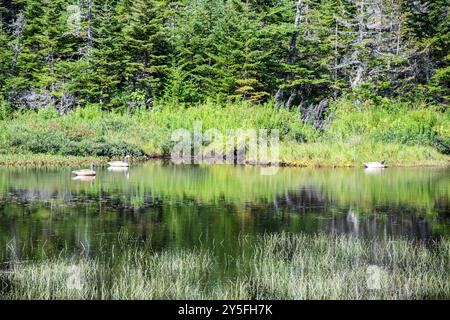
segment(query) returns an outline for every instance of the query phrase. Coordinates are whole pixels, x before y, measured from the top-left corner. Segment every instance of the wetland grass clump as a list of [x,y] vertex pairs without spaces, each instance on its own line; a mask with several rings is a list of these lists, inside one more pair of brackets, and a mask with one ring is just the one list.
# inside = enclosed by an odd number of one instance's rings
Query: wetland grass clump
[[[314,236],[286,234],[286,233],[262,236],[253,259],[251,276],[246,280],[251,293],[251,298],[258,299],[416,299],[438,298],[443,299],[450,297],[449,270],[450,244],[447,240],[439,240],[429,248],[425,244],[404,239],[371,241],[349,236],[331,236],[322,234]],[[374,283],[369,284],[373,279]]]
[[[102,285],[104,294],[100,295],[100,298],[115,299],[200,299],[204,298],[205,286],[205,280],[211,268],[212,258],[209,253],[201,251],[172,251],[156,253],[149,256],[141,251],[132,251],[126,253],[115,269],[109,286]],[[112,271],[108,269],[104,269],[105,277]]]
[[36,262],[28,262],[14,265],[11,270],[3,271],[0,275],[0,295],[2,299],[202,299],[204,290],[201,285],[211,266],[211,256],[204,252],[173,251],[157,253],[152,253],[146,249],[140,249],[136,247],[121,252],[119,256],[105,258],[89,259],[77,257],[66,258],[62,257]]
[[427,244],[413,240],[402,239],[366,240],[350,236],[313,235],[280,233],[260,236],[249,252],[234,260],[237,272],[224,278],[215,268],[219,266],[213,252],[204,249],[184,250],[153,251],[145,246],[130,245],[128,249],[125,242],[120,249],[102,253],[96,258],[57,258],[40,261],[15,264],[8,270],[0,273],[1,299],[262,299],[448,299],[450,295],[449,270],[450,243],[446,238]]

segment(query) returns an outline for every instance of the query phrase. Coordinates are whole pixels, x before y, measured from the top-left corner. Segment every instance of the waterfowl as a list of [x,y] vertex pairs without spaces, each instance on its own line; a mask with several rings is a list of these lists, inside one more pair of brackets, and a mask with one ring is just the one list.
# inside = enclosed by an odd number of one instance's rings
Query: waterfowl
[[76,175],[77,176],[95,176],[96,174],[96,173],[93,169],[93,165],[91,162],[90,169],[84,169],[72,171],[72,173]]
[[129,166],[129,162],[128,164],[127,159],[131,157],[128,155],[126,157],[125,155],[124,161],[116,161],[108,162],[109,166],[112,167],[127,167]]
[[386,167],[384,159],[383,161],[377,162],[372,162],[364,163],[364,166],[367,168],[384,168]]

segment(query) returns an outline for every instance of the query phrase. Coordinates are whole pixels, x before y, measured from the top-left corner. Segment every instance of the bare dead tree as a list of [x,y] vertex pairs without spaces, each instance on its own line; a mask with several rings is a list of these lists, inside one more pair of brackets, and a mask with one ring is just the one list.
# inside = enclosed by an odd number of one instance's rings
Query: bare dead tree
[[[294,59],[297,53],[297,40],[299,35],[299,31],[298,29],[301,23],[303,18],[302,14],[305,6],[304,0],[298,0],[296,7],[296,12],[294,24],[295,31],[292,36],[290,42],[286,59],[286,64],[291,65],[294,61]],[[277,110],[279,110],[283,104],[286,92],[285,88],[282,86],[280,86],[277,91],[275,95],[275,99]],[[284,84],[287,84],[292,77],[291,73],[287,73],[284,80]],[[295,92],[291,91],[291,96],[293,96]],[[293,101],[293,97],[289,100]]]
[[360,0],[359,7],[357,18],[357,23],[358,27],[356,44],[352,56],[353,61],[356,66],[356,70],[355,74],[351,80],[351,87],[353,88],[359,85],[362,81],[363,75],[365,72],[365,68],[364,63],[361,58],[362,53],[360,48],[363,44],[365,29],[365,25],[364,21],[365,15],[365,11],[364,0]]
[[81,0],[80,4],[81,10],[80,15],[84,25],[83,29],[84,29],[86,33],[85,43],[83,48],[79,52],[82,56],[86,56],[90,53],[93,46],[93,41],[94,37],[92,15],[93,4],[93,0]]
[[13,32],[14,36],[16,37],[16,41],[12,49],[13,51],[13,58],[11,67],[12,71],[14,71],[18,64],[18,58],[23,47],[21,42],[24,31],[26,24],[25,18],[23,13],[21,10],[17,16],[17,17],[12,24]]

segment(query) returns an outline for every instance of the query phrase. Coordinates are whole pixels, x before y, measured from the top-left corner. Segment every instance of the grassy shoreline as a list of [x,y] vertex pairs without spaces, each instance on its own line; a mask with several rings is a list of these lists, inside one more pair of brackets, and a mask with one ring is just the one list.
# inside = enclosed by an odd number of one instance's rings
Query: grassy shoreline
[[[385,160],[389,166],[450,166],[450,110],[427,107],[408,108],[396,105],[363,107],[348,100],[337,100],[330,109],[334,116],[326,122],[324,130],[318,129],[303,121],[298,111],[277,110],[271,105],[230,104],[223,106],[208,104],[187,108],[157,107],[153,109],[116,112],[103,111],[93,106],[76,109],[65,115],[60,115],[52,108],[35,111],[18,112],[7,119],[0,120],[0,165],[63,165],[67,164],[82,165],[90,163],[100,164],[109,159],[120,159],[127,154],[138,160],[152,158],[167,159],[178,142],[172,139],[173,132],[181,128],[192,134],[200,126],[201,133],[213,128],[220,135],[212,141],[203,141],[204,152],[213,151],[223,152],[229,130],[236,133],[238,129],[267,130],[279,130],[279,163],[284,166],[315,167],[359,167],[364,162]],[[235,152],[245,146],[234,143]]]
[[[91,164],[98,166],[105,166],[112,158],[106,157],[84,156],[74,156],[43,154],[0,154],[0,167],[56,167],[87,166]],[[339,168],[363,168],[362,162],[340,161],[336,161],[324,159],[316,159],[283,159],[275,165],[282,167]],[[387,163],[389,167],[450,167],[450,156],[440,155],[436,159],[424,160],[409,162],[392,161],[388,158]],[[129,161],[133,163],[143,163],[149,161],[170,161],[170,157],[163,155],[153,155],[149,156],[142,156],[133,158]],[[248,161],[244,165],[259,166],[267,166],[267,164]],[[206,161],[204,163],[208,164],[210,162]],[[120,159],[116,157],[112,159]]]

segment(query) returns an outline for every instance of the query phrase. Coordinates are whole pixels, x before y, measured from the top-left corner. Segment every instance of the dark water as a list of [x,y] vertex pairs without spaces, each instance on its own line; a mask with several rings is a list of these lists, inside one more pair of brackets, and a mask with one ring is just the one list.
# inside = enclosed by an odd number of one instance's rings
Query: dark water
[[239,251],[239,238],[245,235],[249,246],[257,234],[285,231],[290,232],[348,234],[369,238],[403,237],[427,240],[439,237],[447,237],[450,233],[450,169],[424,168],[389,168],[380,172],[367,172],[362,169],[316,169],[282,168],[273,176],[261,175],[258,167],[226,166],[179,166],[149,163],[132,166],[128,172],[111,172],[103,168],[97,168],[98,175],[93,181],[77,181],[72,179],[71,168],[57,169],[0,169],[0,244],[2,260],[13,259],[23,260],[55,255],[64,250],[94,256],[99,249],[114,245],[124,235],[137,241],[149,241],[156,249],[206,247],[222,257],[236,255]]

